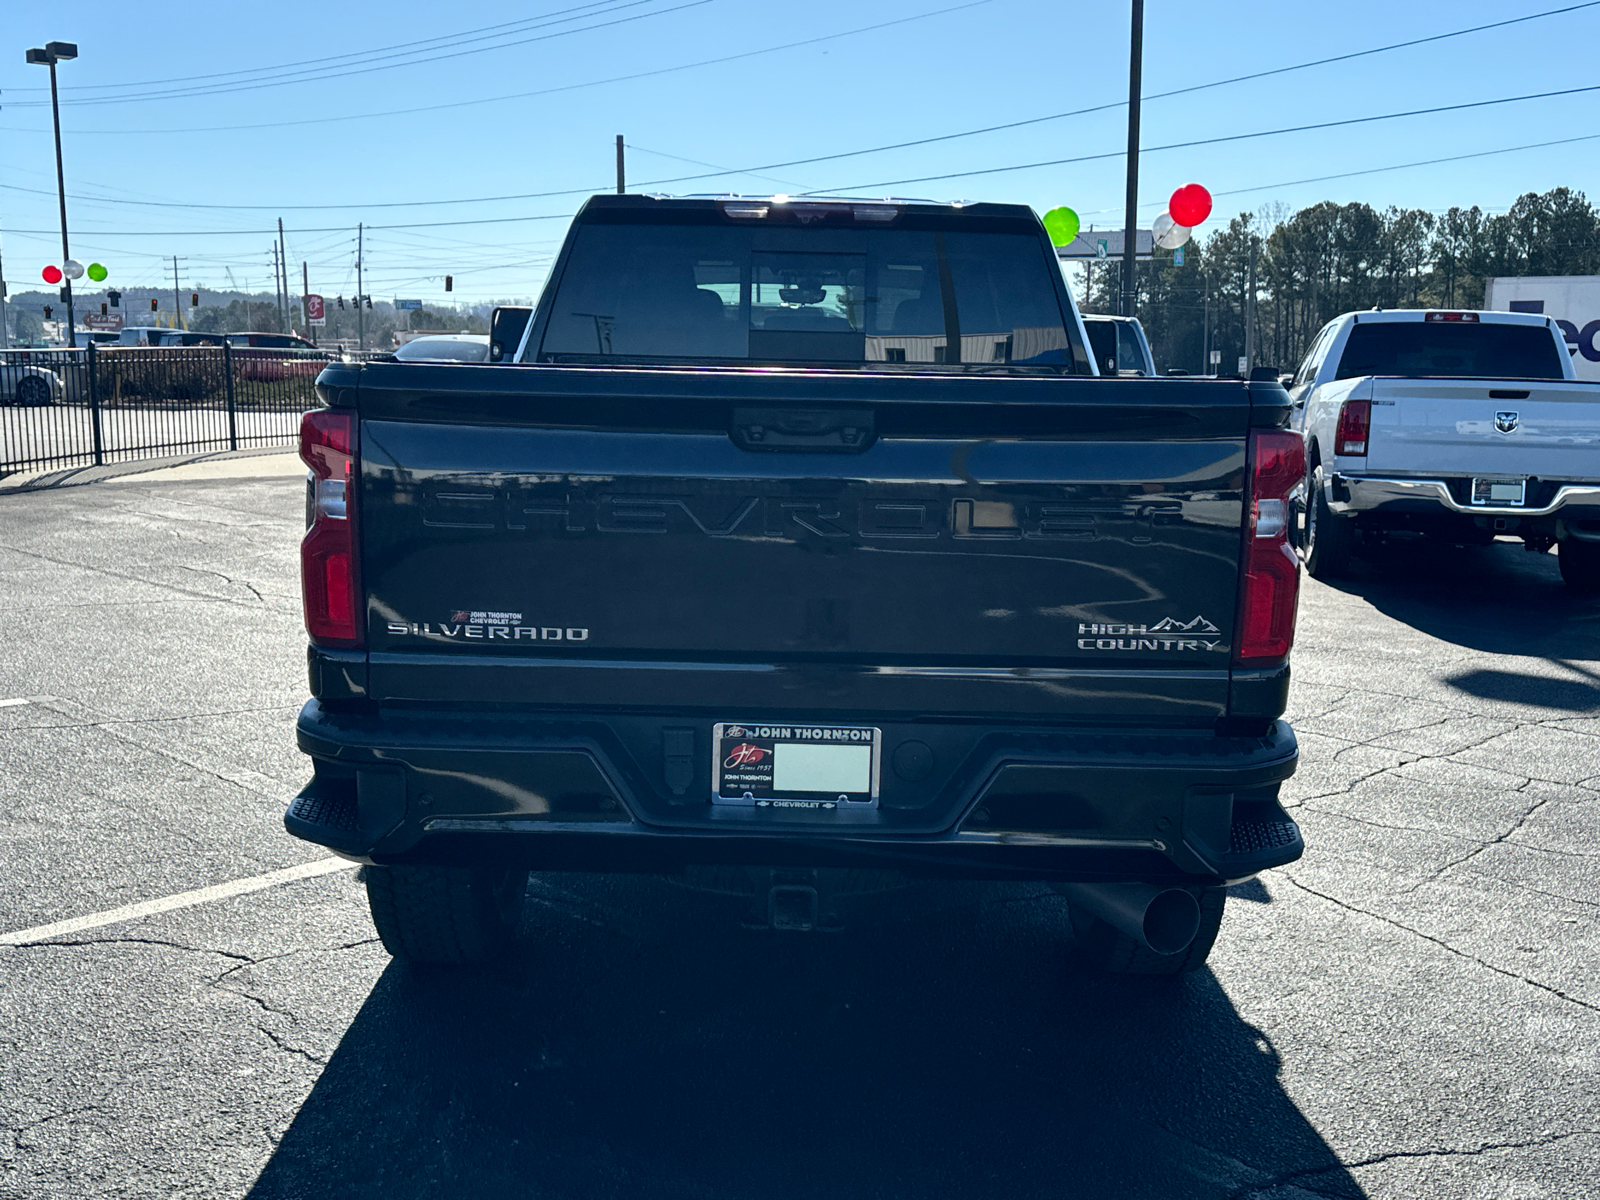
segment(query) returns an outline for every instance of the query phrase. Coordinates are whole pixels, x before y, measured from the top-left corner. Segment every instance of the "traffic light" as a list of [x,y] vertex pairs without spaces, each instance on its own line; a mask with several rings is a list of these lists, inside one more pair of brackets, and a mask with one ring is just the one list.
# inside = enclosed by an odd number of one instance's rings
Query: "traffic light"
[[342,295],[337,296],[337,305],[340,310],[344,310],[346,306],[345,301]]
[[43,319],[48,320],[52,319],[53,307],[49,305],[43,305]]
[[120,303],[121,295],[120,291],[112,290],[107,292],[107,297],[111,307],[116,308],[120,307]]
[[191,307],[199,307],[199,296],[198,292],[191,292]]
[[158,311],[159,306],[158,299],[153,296],[150,301],[150,307],[151,311]]
[[444,281],[444,288],[445,292],[453,292],[453,276],[449,275],[446,275]]
[[365,304],[367,309],[372,309],[372,301],[370,295],[366,295],[364,298],[365,300]]

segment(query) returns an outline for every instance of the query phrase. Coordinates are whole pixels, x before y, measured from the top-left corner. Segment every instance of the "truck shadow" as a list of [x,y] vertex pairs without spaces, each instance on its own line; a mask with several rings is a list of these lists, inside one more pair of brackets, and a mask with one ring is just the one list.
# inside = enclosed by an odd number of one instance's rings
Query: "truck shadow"
[[[1529,554],[1518,544],[1500,543],[1487,547],[1457,547],[1420,540],[1399,540],[1362,547],[1347,578],[1326,581],[1327,585],[1365,600],[1381,612],[1435,638],[1481,652],[1565,660],[1600,660],[1600,601],[1574,593],[1563,584],[1555,554]],[[1600,706],[1600,689],[1595,689],[1585,707]]]
[[1292,1181],[1330,1198],[1365,1196],[1278,1083],[1279,1059],[1267,1039],[1241,1019],[1209,971],[1166,985],[1088,977],[1069,966],[1064,905],[1055,895],[1020,885],[919,885],[865,902],[840,934],[778,934],[738,929],[739,903],[685,891],[659,879],[537,877],[515,964],[477,977],[440,978],[394,964],[381,976],[250,1193],[251,1200],[311,1197],[1012,1197],[1245,1198]]

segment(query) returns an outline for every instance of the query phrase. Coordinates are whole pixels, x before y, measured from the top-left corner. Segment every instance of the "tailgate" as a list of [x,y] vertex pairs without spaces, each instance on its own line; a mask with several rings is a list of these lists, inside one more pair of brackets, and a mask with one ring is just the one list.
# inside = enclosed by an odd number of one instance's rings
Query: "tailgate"
[[1248,394],[1242,384],[994,378],[925,378],[506,367],[434,368],[388,365],[363,371],[361,538],[375,698],[472,700],[471,687],[493,687],[493,698],[549,704],[792,704],[802,684],[861,708],[991,706],[999,684],[1012,684],[1018,707],[1149,715],[1152,702],[1210,720],[1224,701],[1238,579]]
[[1366,470],[1381,473],[1462,476],[1481,474],[1525,475],[1558,480],[1595,479],[1600,473],[1595,454],[1600,445],[1600,385],[1574,382],[1375,378],[1372,382],[1372,422]]

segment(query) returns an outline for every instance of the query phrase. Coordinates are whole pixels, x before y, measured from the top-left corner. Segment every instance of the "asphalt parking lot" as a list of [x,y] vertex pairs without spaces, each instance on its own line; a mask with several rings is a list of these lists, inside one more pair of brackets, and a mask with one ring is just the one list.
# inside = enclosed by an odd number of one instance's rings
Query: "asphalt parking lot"
[[[1506,1200],[1600,1195],[1600,604],[1567,595],[1553,558],[1504,544],[1478,551],[1391,549],[1339,587],[1307,583],[1291,713],[1304,761],[1288,792],[1310,847],[1305,860],[1236,889],[1210,968],[1169,987],[1092,977],[1073,966],[1064,903],[1046,889],[1014,885],[918,885],[864,902],[843,933],[799,935],[742,930],[740,903],[651,879],[536,877],[514,962],[484,976],[449,981],[394,967],[375,941],[354,870],[337,869],[133,919],[0,947],[0,1197],[60,1197],[1087,1197],[1174,1198],[1464,1197]],[[306,774],[291,733],[304,688],[296,561],[303,493],[291,458],[253,459],[259,478],[140,477],[0,497],[0,932],[25,930],[302,865],[324,856],[282,833],[281,810]]]

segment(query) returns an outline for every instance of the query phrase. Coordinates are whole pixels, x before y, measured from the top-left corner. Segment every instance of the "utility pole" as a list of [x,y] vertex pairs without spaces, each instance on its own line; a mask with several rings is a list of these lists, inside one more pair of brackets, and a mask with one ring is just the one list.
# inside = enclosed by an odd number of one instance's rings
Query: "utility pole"
[[1144,13],[1144,0],[1132,0],[1132,15],[1130,51],[1128,134],[1125,217],[1125,243],[1123,257],[1121,315],[1134,317],[1137,290],[1136,273],[1137,211],[1140,130],[1140,110],[1142,79],[1142,40]]
[[305,328],[313,345],[317,344],[315,328],[310,324],[309,309],[309,288],[308,265],[303,259],[302,266],[302,313],[305,320]]
[[282,311],[280,282],[277,258],[277,247],[275,242],[269,246],[272,263],[274,290],[274,306],[279,311],[281,320]]
[[1246,378],[1255,365],[1257,338],[1256,270],[1259,240],[1252,235],[1248,273],[1248,287],[1246,299],[1246,345],[1245,350],[1246,368],[1244,373]]
[[357,260],[358,290],[356,297],[356,303],[358,319],[358,343],[361,350],[365,350],[364,318],[362,289],[363,285],[362,281],[364,238],[364,223],[358,223],[358,255]]
[[285,321],[284,332],[292,332],[289,322],[291,317],[289,284],[288,284],[286,252],[284,242],[283,223],[281,217],[277,219],[278,235],[278,252],[282,273]]
[[1209,273],[1204,273],[1202,277],[1203,281],[1203,350],[1201,375],[1209,374],[1210,352],[1210,306]]
[[3,255],[0,255],[0,349],[9,349],[8,335],[6,325],[6,287],[3,274]]
[[615,139],[616,149],[616,185],[617,195],[625,194],[625,159],[624,138],[622,134],[618,134]]
[[180,296],[178,258],[175,254],[173,258],[174,286],[174,327],[186,327],[183,321],[183,311]]

